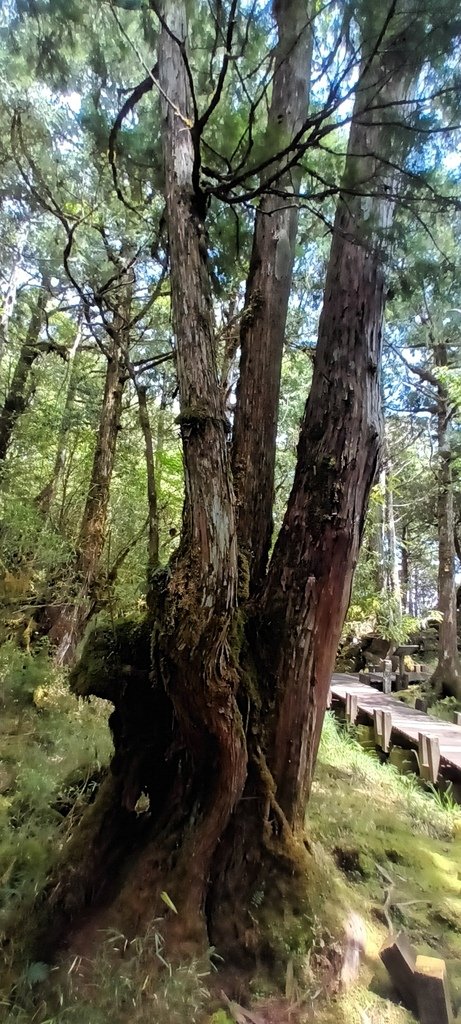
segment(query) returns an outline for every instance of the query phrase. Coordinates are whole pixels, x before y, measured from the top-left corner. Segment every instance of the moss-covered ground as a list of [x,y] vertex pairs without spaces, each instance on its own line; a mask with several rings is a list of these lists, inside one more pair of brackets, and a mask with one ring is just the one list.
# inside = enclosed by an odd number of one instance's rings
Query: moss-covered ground
[[[344,910],[360,916],[365,938],[365,951],[359,977],[347,991],[340,991],[326,968],[341,937],[330,933],[329,917],[321,912],[312,925],[315,947],[301,977],[292,978],[288,959],[285,999],[271,993],[268,975],[252,977],[250,1014],[262,1024],[281,1024],[315,1020],[320,1024],[407,1024],[414,1019],[400,1004],[379,961],[379,948],[389,933],[389,926],[406,931],[417,950],[446,959],[454,1007],[461,1010],[461,820],[457,806],[422,791],[416,780],[379,761],[360,747],[352,733],[340,727],[329,714],[325,723],[314,787],[306,821],[306,833],[318,859],[319,871]],[[111,742],[107,726],[108,704],[92,698],[91,704],[70,696],[65,679],[51,667],[45,651],[34,657],[11,646],[0,649],[0,879],[1,883],[0,930],[13,905],[39,891],[59,848],[66,842],[72,822],[89,799],[110,756]],[[65,969],[54,975],[48,964],[24,964],[22,973],[14,978],[16,1002],[11,1005],[11,980],[0,996],[0,1022],[10,1024],[103,1024],[107,1021],[138,1024],[230,1024],[242,1011],[220,993],[238,990],[238,977],[231,986],[227,967],[209,949],[202,958],[172,967],[163,948],[162,920],[156,920],[149,933],[128,943],[123,935],[102,934],[99,958],[91,964],[92,985],[84,994],[74,981],[85,967],[69,948],[65,955]],[[248,976],[242,979],[240,1002],[248,1007]]]
[[409,1022],[414,1018],[400,1005],[379,958],[379,950],[389,933],[389,925],[406,933],[418,952],[445,959],[454,1006],[458,1013],[461,1006],[461,808],[447,801],[447,808],[431,794],[422,791],[416,778],[399,774],[392,765],[384,765],[359,746],[352,732],[339,727],[330,714],[326,717],[314,790],[308,809],[307,828],[343,873],[350,892],[351,904],[363,917],[366,937],[364,962],[358,983],[319,1012],[317,1019],[323,1024],[368,1024]]

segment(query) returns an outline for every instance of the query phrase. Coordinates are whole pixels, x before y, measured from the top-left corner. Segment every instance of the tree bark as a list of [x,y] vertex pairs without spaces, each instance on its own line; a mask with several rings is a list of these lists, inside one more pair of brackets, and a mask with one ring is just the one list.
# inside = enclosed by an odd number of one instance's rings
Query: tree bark
[[148,515],[148,570],[147,575],[149,587],[152,574],[159,566],[159,526],[157,493],[154,448],[147,399],[147,389],[141,385],[135,385],[138,399],[140,426],[144,437],[147,479]]
[[58,440],[53,470],[50,478],[35,499],[38,506],[45,515],[49,515],[60,479],[64,469],[66,453],[66,443],[71,425],[74,404],[78,381],[78,352],[81,341],[81,328],[78,324],[75,340],[69,352],[68,371],[68,384],[64,408],[59,431]]
[[[264,196],[256,213],[250,267],[240,334],[241,356],[233,441],[233,470],[237,499],[237,519],[239,548],[249,560],[251,590],[260,583],[266,570],[273,529],[275,455],[282,357],[295,251],[298,217],[297,193],[301,182],[301,168],[293,168],[281,180],[278,187],[294,193],[291,205],[274,195]],[[308,6],[304,0],[279,0],[273,5],[278,31],[272,94],[267,127],[267,140],[276,150],[296,135],[307,116],[310,66],[311,34]]]
[[4,405],[0,413],[0,462],[5,460],[16,422],[27,407],[27,388],[32,366],[42,350],[37,344],[42,326],[44,322],[47,299],[47,293],[41,283],[32,312],[25,339],[22,345],[18,359]]
[[387,544],[388,580],[388,592],[393,601],[394,613],[397,622],[401,622],[402,612],[402,597],[400,583],[400,578],[398,560],[398,553],[396,533],[394,508],[393,491],[390,482],[391,472],[392,474],[391,466],[388,465],[386,475],[386,522]]
[[[438,608],[443,617],[439,627],[439,641],[438,664],[431,678],[432,685],[461,699],[461,665],[458,652],[455,559],[453,483],[452,466],[453,459],[448,432],[451,415],[449,396],[443,384],[439,381],[437,386],[438,394],[437,432],[438,446],[438,496],[437,501],[439,548],[438,589]],[[445,345],[437,345],[435,350],[436,366],[447,366],[447,354]]]
[[400,583],[402,603],[402,608],[404,613],[411,614],[410,607],[411,603],[410,584],[409,559],[409,532],[408,525],[405,521],[402,525],[400,551]]
[[[237,553],[236,512],[222,390],[217,368],[204,223],[206,209],[201,192],[198,128],[188,74],[186,0],[164,0],[157,70],[161,92],[172,299],[185,482],[182,537],[168,567],[156,574],[148,637],[141,641],[139,625],[129,638],[125,622],[117,628],[96,631],[73,678],[73,690],[83,696],[95,693],[112,701],[114,798],[133,817],[140,794],[147,793],[151,805],[143,840],[117,895],[119,912],[128,914],[134,930],[153,916],[159,891],[166,890],[181,912],[166,922],[170,937],[201,937],[206,917],[211,941],[225,954],[236,942],[255,957],[266,941],[272,952],[275,929],[254,926],[258,910],[249,900],[261,878],[274,896],[275,913],[298,910],[300,887],[304,897],[311,880],[301,825],[310,786],[337,643],[347,607],[369,493],[379,462],[382,433],[379,368],[384,292],[382,251],[394,209],[386,191],[390,179],[377,154],[390,151],[381,107],[406,95],[403,79],[394,66],[392,46],[366,70],[358,92],[343,189],[336,216],[312,387],[303,418],[294,485],[263,588],[248,602],[247,559]],[[90,879],[78,882],[85,897],[106,867],[101,860]],[[99,819],[95,806],[96,842],[90,848],[99,850],[107,806]],[[60,901],[66,877],[52,889],[51,900]],[[380,110],[374,111],[378,80]],[[68,878],[76,867],[70,858]]]
[[125,366],[121,356],[122,346],[114,334],[108,357],[99,429],[93,460],[91,477],[77,543],[77,554],[75,564],[75,574],[78,581],[78,590],[74,601],[61,608],[56,616],[52,607],[47,612],[52,624],[48,634],[51,641],[57,644],[55,659],[57,664],[66,664],[72,660],[76,647],[88,618],[88,611],[91,606],[91,594],[99,579],[100,563],[106,536],[106,527],[112,477],[121,416],[123,390],[127,375]]
[[174,327],[177,344],[176,361],[178,379],[185,482],[185,497],[181,543],[165,599],[166,629],[158,639],[162,660],[162,681],[173,705],[182,740],[194,762],[196,778],[207,779],[199,821],[183,845],[180,858],[188,881],[183,895],[186,919],[203,908],[211,858],[242,791],[246,774],[246,748],[241,716],[236,699],[238,676],[236,654],[231,640],[236,615],[238,574],[234,495],[227,441],[227,426],[218,374],[204,224],[205,209],[198,180],[199,162],[196,134],[187,128],[195,119],[183,52],[188,34],[185,0],[166,0],[162,8],[164,19],[159,48],[159,78],[163,99],[165,176]]
[[375,479],[381,453],[382,425],[380,377],[381,337],[385,297],[383,252],[395,205],[387,196],[395,191],[395,175],[379,157],[388,158],[390,140],[381,109],[374,111],[375,103],[391,105],[407,98],[410,77],[401,59],[401,40],[388,41],[386,51],[366,66],[356,96],[343,183],[334,225],[312,385],[301,428],[295,478],[282,528],[273,553],[263,597],[264,624],[261,638],[265,647],[269,685],[275,699],[269,763],[277,785],[277,800],[293,829],[302,823],[310,789],[337,646],[348,605],[370,489]]

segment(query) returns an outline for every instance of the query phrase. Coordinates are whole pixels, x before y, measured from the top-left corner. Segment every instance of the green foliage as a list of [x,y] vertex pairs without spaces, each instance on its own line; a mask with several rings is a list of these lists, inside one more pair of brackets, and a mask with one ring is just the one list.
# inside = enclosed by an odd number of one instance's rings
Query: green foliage
[[[17,650],[13,644],[0,647],[0,675],[2,710],[0,733],[0,874],[1,881],[0,923],[20,901],[28,902],[40,889],[59,849],[65,843],[68,830],[91,791],[86,792],[89,779],[107,763],[111,749],[106,706],[95,701],[90,704],[79,703],[69,694],[65,678],[54,668],[44,649],[35,656]],[[67,816],[74,803],[73,813]]]

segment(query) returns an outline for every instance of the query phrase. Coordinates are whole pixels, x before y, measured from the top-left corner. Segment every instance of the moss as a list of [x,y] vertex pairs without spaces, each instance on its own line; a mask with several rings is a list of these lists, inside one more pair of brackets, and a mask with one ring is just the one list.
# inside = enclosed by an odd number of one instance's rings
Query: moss
[[151,624],[148,618],[126,618],[111,624],[96,627],[87,638],[77,664],[70,674],[69,681],[71,690],[76,696],[85,697],[94,695],[114,702],[124,684],[129,669],[141,672],[150,672],[150,656]]
[[444,957],[448,963],[460,955],[461,947],[461,879],[458,872],[461,859],[461,836],[456,827],[456,812],[445,812],[430,794],[424,793],[413,778],[401,776],[388,765],[383,765],[363,751],[347,733],[339,733],[334,723],[327,717],[309,812],[310,827],[314,836],[338,863],[338,852],[355,853],[356,857],[346,867],[358,870],[344,870],[344,878],[352,899],[358,899],[361,913],[376,932],[373,955],[376,970],[376,955],[388,931],[388,919],[383,909],[387,898],[386,912],[394,926],[405,930],[418,951]]
[[250,566],[248,557],[241,552],[239,552],[238,557],[238,599],[240,604],[248,600],[250,591]]

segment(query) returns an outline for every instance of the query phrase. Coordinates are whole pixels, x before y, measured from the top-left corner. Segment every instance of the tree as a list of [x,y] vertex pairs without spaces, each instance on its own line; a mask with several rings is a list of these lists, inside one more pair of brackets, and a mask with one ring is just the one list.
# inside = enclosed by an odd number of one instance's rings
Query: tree
[[27,406],[29,395],[28,387],[33,363],[41,354],[52,351],[58,352],[63,358],[67,358],[67,351],[48,340],[44,341],[40,339],[40,333],[45,321],[46,302],[48,294],[43,281],[39,285],[37,296],[34,303],[28,328],[24,339],[0,416],[0,461],[5,460],[16,422]]
[[[115,748],[112,770],[66,851],[69,860],[42,898],[42,941],[50,945],[83,899],[107,887],[109,874],[139,834],[136,808],[142,792],[150,799],[143,838],[112,912],[136,918],[137,927],[153,913],[158,892],[166,891],[181,911],[168,922],[169,939],[200,940],[207,925],[211,941],[226,953],[268,949],[262,915],[245,914],[258,883],[276,892],[284,873],[284,912],[308,906],[307,886],[315,866],[304,845],[303,825],[336,648],[348,604],[369,493],[379,465],[381,448],[380,355],[386,289],[385,262],[399,189],[400,170],[408,155],[408,127],[399,122],[410,101],[410,87],[426,57],[426,22],[410,45],[405,8],[392,3],[377,32],[375,13],[358,10],[353,26],[342,18],[331,56],[346,64],[336,72],[325,103],[287,123],[288,136],[269,146],[266,131],[255,152],[249,142],[256,110],[267,92],[268,57],[261,96],[251,100],[243,140],[216,150],[227,96],[239,109],[243,87],[233,57],[235,41],[245,50],[251,25],[241,26],[235,2],[217,12],[212,64],[222,37],[226,44],[211,96],[191,64],[189,8],[183,0],[165,0],[161,7],[151,3],[159,25],[158,62],[125,101],[114,131],[150,91],[159,91],[168,251],[185,493],[181,539],[168,565],[153,575],[147,622],[96,629],[71,677],[75,693],[107,697],[115,706],[111,719]],[[245,542],[241,546],[225,401],[219,373],[213,298],[217,287],[211,272],[207,225],[213,226],[213,204],[244,207],[259,200],[250,272],[269,267],[281,310],[273,333],[271,302],[259,311],[256,347],[272,336],[268,365],[270,428],[265,435],[273,450],[282,345],[286,312],[277,284],[291,277],[294,241],[285,225],[263,232],[261,218],[279,215],[265,197],[278,197],[283,203],[323,201],[338,193],[337,181],[325,180],[307,159],[338,126],[338,109],[355,95],[352,122],[333,227],[312,383],[301,426],[293,486],[267,572],[274,451],[267,453],[257,495],[248,472],[238,482],[239,509],[251,508],[263,524],[255,558]],[[267,382],[248,361],[238,389],[238,402],[251,412],[235,452],[250,450],[258,436],[260,404],[250,397]],[[274,4],[274,24],[281,12],[275,69],[300,74],[291,57],[303,34],[299,26],[286,55],[285,27],[299,22],[299,4]],[[126,203],[115,163],[115,140],[111,132],[111,157],[120,200]],[[128,15],[112,11],[124,39]],[[204,163],[203,153],[215,154],[216,167]],[[326,39],[335,34],[336,23],[328,22]],[[277,77],[270,110],[276,110]],[[210,31],[193,21],[196,33]]]
[[[295,198],[284,206],[280,203],[280,195],[263,195],[255,219],[253,242],[240,335],[241,354],[233,442],[233,473],[237,497],[237,522],[239,546],[249,559],[252,588],[264,578],[272,538],[276,439],[281,368],[298,222],[298,210]],[[275,64],[271,101],[266,129],[268,145],[280,148],[281,139],[295,137],[306,119],[308,108],[311,44],[311,20],[305,3],[286,3],[282,1],[273,7],[278,29],[278,42],[274,57]],[[279,188],[296,196],[301,183],[301,167],[293,167],[283,175],[286,156],[280,165]],[[261,177],[262,188],[270,171],[266,168]],[[265,381],[264,390],[260,386],[261,379]]]
[[[414,411],[428,423],[429,442],[434,446],[433,473],[436,485],[428,518],[435,520],[438,550],[438,610],[441,616],[439,628],[438,663],[431,680],[435,691],[443,690],[454,695],[460,695],[461,664],[459,660],[456,603],[454,495],[453,471],[456,455],[456,425],[460,398],[456,382],[456,369],[459,364],[457,321],[450,314],[450,308],[455,309],[458,299],[458,272],[455,264],[458,228],[456,217],[450,228],[446,226],[434,236],[422,255],[419,250],[418,237],[412,238],[413,254],[408,256],[407,273],[412,272],[410,314],[393,348],[414,384],[410,397]],[[406,555],[401,565],[407,575]],[[413,355],[410,362],[405,352],[409,349]]]

